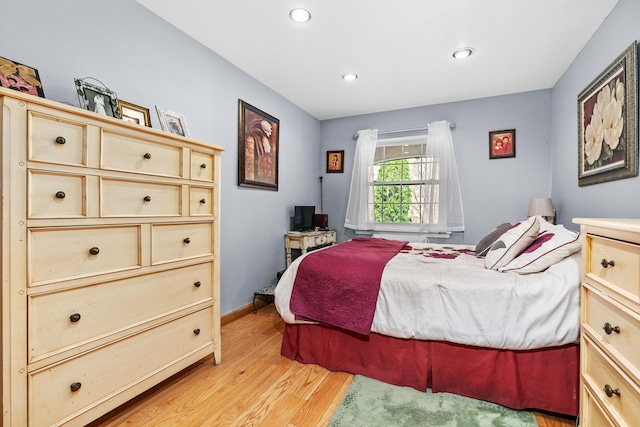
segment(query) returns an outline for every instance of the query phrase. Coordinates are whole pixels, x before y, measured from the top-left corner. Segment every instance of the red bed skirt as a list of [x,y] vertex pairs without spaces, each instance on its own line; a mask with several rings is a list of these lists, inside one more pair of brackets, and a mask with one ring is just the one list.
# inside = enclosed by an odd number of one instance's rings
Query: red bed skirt
[[431,388],[433,392],[448,392],[496,403],[515,409],[534,409],[574,416],[578,416],[579,366],[579,345],[573,344],[552,348],[519,351],[501,350],[454,344],[446,342],[400,339],[373,333],[367,337],[324,325],[295,325],[287,324],[284,333],[281,352],[283,356],[307,364],[316,364],[335,371],[344,371],[362,375],[396,385],[411,387],[421,391]]

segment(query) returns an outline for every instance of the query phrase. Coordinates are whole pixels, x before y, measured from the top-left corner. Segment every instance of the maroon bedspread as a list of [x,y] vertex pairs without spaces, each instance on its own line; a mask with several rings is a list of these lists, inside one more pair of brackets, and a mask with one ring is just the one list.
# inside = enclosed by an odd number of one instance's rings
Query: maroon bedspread
[[396,255],[408,242],[375,238],[357,238],[308,255],[300,263],[294,283],[290,303],[290,309],[297,318],[312,320],[365,335],[369,335],[375,311],[382,273],[388,261]]

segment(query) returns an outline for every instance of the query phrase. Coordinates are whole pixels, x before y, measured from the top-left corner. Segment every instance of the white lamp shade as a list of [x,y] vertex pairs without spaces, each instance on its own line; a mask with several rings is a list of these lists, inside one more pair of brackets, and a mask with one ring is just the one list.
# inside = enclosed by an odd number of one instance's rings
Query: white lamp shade
[[537,215],[546,216],[555,216],[555,213],[551,198],[533,198],[535,199],[530,199],[528,211],[528,216],[533,216]]

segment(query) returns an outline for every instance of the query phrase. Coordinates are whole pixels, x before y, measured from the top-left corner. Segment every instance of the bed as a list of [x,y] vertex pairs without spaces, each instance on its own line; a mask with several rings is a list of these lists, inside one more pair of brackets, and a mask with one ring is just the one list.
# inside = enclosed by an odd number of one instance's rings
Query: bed
[[[478,255],[476,246],[400,242],[374,238],[356,239],[306,254],[296,259],[280,278],[275,293],[276,308],[286,323],[281,350],[283,356],[304,363],[318,364],[332,370],[349,372],[424,391],[429,387],[434,392],[449,392],[493,402],[516,409],[534,409],[574,416],[578,414],[579,367],[579,293],[581,259],[579,234],[535,218],[519,223],[495,235],[485,257]],[[548,255],[542,264],[540,254]]]

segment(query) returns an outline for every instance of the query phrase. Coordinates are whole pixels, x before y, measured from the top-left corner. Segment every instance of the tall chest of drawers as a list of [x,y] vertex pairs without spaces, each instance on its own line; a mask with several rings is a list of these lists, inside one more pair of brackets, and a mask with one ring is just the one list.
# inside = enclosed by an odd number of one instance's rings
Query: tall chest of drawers
[[215,146],[0,88],[2,223],[2,425],[11,426],[84,425],[204,357],[213,354],[213,363],[220,363],[219,219],[220,147]]
[[584,272],[582,283],[581,306],[581,374],[580,425],[589,427],[614,426],[638,426],[640,422],[640,220],[630,219],[590,219],[578,218],[573,221],[580,225],[585,238],[583,250]]

